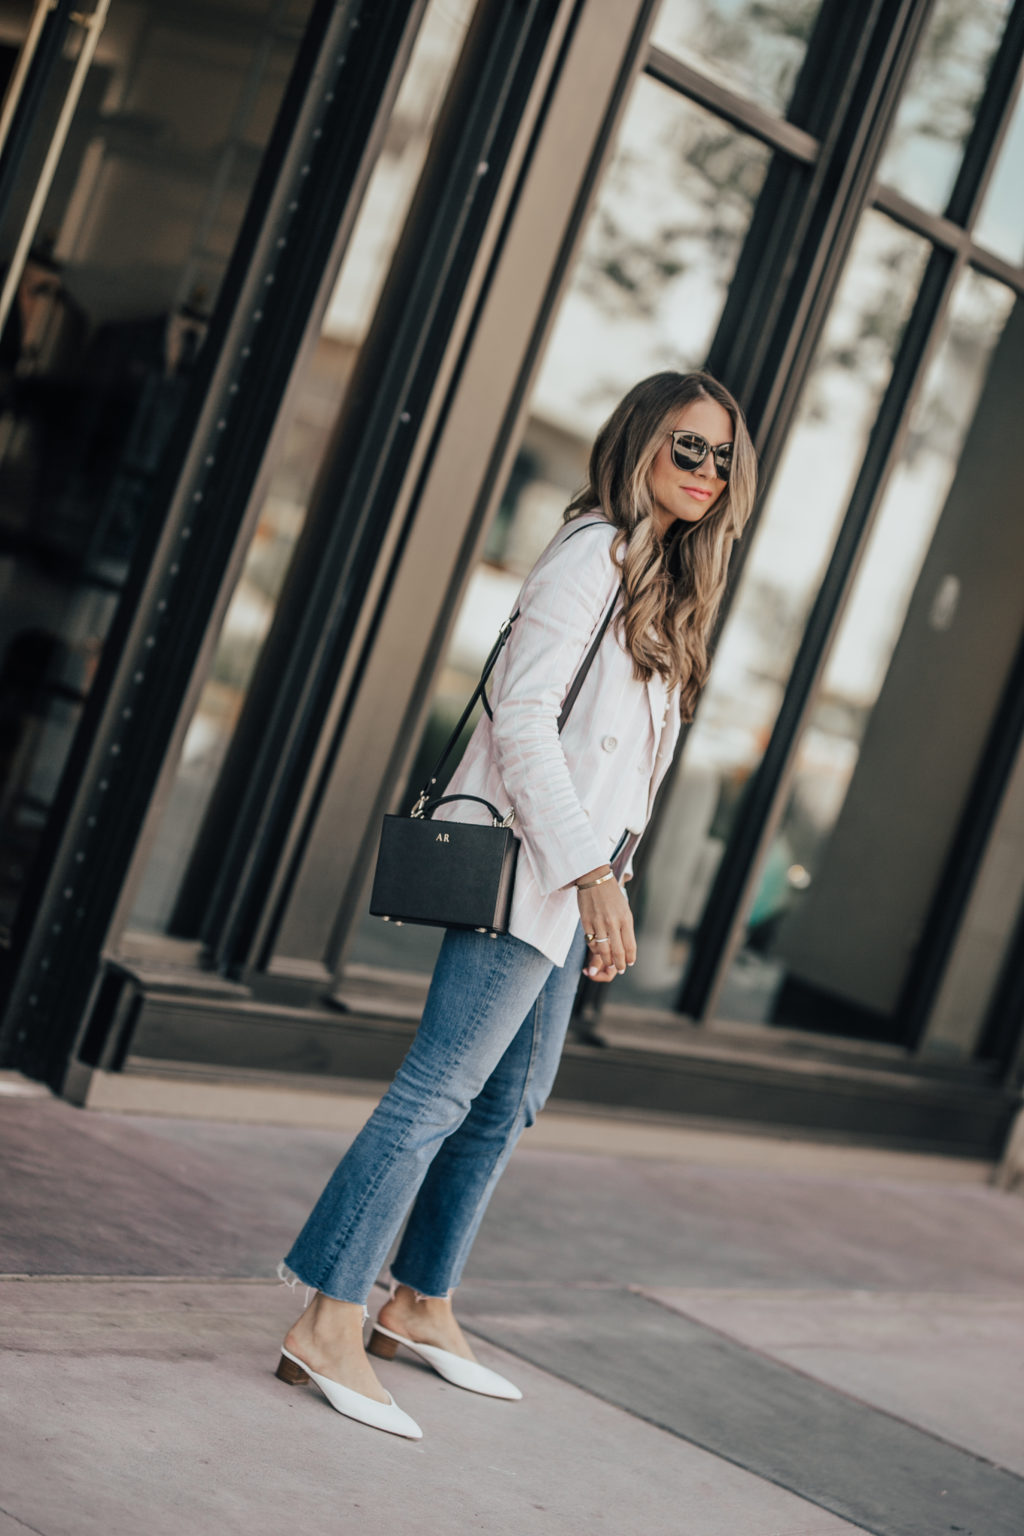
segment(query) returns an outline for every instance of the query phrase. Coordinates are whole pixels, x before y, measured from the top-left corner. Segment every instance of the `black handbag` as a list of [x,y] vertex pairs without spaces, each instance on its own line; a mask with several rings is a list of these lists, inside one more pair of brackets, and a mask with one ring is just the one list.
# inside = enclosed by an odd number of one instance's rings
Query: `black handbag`
[[[405,922],[488,932],[493,936],[507,932],[519,844],[513,829],[514,808],[504,813],[488,801],[474,795],[430,796],[479,698],[489,718],[493,715],[485,692],[487,682],[519,614],[518,608],[503,624],[474,691],[409,815],[385,815],[369,908],[371,914],[400,925]],[[619,596],[617,592],[570,687],[558,718],[558,732],[562,731],[611,620]],[[484,805],[491,814],[491,824],[430,820],[436,807],[458,800],[472,801]]]

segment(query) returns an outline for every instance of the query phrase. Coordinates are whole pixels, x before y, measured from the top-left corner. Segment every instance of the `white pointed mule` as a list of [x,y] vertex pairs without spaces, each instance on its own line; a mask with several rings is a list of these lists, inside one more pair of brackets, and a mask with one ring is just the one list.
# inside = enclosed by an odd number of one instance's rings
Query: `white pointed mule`
[[275,1375],[289,1385],[302,1385],[311,1379],[336,1410],[346,1416],[376,1428],[411,1439],[422,1439],[422,1431],[416,1422],[397,1405],[388,1393],[388,1403],[383,1403],[354,1391],[314,1371],[298,1357],[282,1346],[280,1359]]
[[400,1344],[421,1356],[441,1376],[453,1384],[470,1391],[506,1400],[520,1400],[523,1394],[514,1384],[488,1368],[438,1347],[417,1342],[387,1328],[378,1321],[374,1325],[367,1349],[369,1353],[385,1359],[393,1358]]

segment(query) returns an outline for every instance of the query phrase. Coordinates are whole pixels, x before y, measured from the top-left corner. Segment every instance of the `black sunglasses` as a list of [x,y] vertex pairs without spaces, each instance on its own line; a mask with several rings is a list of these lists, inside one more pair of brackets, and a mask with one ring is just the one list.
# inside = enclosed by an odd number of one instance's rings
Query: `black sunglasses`
[[671,454],[675,466],[684,470],[694,470],[702,464],[710,452],[719,477],[728,482],[732,463],[733,443],[724,443],[714,447],[702,436],[692,431],[677,429],[669,433],[672,440]]

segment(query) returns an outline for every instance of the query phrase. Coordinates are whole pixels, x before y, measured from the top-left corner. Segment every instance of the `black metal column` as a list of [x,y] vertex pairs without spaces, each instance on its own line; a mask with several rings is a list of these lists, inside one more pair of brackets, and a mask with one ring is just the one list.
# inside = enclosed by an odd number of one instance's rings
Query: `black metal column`
[[23,169],[26,152],[49,86],[62,59],[65,43],[73,28],[80,23],[76,20],[77,0],[57,0],[44,23],[35,52],[25,75],[22,91],[0,157],[0,223],[7,214],[14,188]]
[[323,288],[325,267],[345,244],[426,0],[318,0],[307,28],[229,269],[176,442],[150,540],[137,554],[55,805],[48,837],[20,913],[3,981],[7,1004],[0,1032],[0,1058],[59,1086],[69,1051],[93,985],[102,944],[219,590],[295,357]]
[[[853,575],[898,446],[908,411],[933,347],[935,331],[964,258],[936,248],[932,254],[869,445],[862,471],[810,616],[768,747],[748,787],[706,905],[678,1006],[696,1018],[705,1014],[727,960],[738,909],[763,842],[833,633],[839,608]],[[868,115],[867,127],[859,129],[858,169],[832,222],[835,231],[812,292],[795,299],[790,318],[799,328],[795,340],[777,352],[778,378],[765,377],[754,393],[763,424],[777,444],[789,425],[859,219],[869,201],[873,177],[920,37],[927,6],[893,5],[874,50],[867,51],[864,68],[870,102],[853,97],[852,113]],[[1019,64],[1024,6],[1018,4],[991,69],[984,108],[979,114],[950,203],[951,213],[968,223],[979,202],[986,172],[1013,101],[1013,86]],[[846,154],[843,134],[837,135],[837,151]],[[800,281],[806,286],[813,276],[810,269]],[[730,576],[734,592],[738,570]]]
[[[842,0],[823,0],[786,117],[818,142],[814,159],[797,158],[780,149],[772,158],[705,366],[740,399],[760,457],[760,495],[753,516],[731,558],[728,584],[710,647],[712,655],[728,619],[771,482],[831,299],[840,280],[866,193],[865,177],[857,164],[864,138],[876,110],[883,61],[909,16],[913,16],[916,37],[934,0],[873,0],[857,9]],[[689,727],[684,725],[674,761],[662,786],[650,825],[636,857],[635,872],[639,880],[652,853],[675,777],[681,772]],[[788,374],[790,379],[786,408],[769,408],[768,396]],[[709,991],[706,985],[686,996],[687,1007],[702,1009]],[[817,293],[816,324],[809,322],[808,304]],[[722,913],[728,923],[732,906]],[[754,822],[755,836],[763,821]]]
[[[197,922],[197,896],[205,895],[201,932],[211,963],[232,976],[263,960],[277,920],[267,912],[267,892],[278,878],[278,910],[287,896],[289,877],[278,874],[299,802],[380,553],[390,533],[415,454],[429,459],[431,437],[423,430],[471,274],[479,262],[481,242],[520,130],[525,103],[535,88],[538,66],[566,12],[562,0],[481,0],[433,137],[429,156],[369,334],[363,344],[264,650],[189,871],[176,922]],[[344,715],[335,728],[335,745],[344,729]],[[302,839],[291,851],[294,866]]]

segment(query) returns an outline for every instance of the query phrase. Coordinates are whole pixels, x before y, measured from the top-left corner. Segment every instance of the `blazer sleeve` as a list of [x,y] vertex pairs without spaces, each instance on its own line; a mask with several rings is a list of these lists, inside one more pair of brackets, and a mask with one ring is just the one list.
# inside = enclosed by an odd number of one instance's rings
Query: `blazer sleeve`
[[551,894],[607,860],[607,850],[601,846],[573,783],[558,731],[558,717],[574,677],[611,602],[620,577],[609,553],[615,530],[597,525],[565,540],[531,572],[521,592],[518,615],[506,648],[506,661],[493,714],[492,739],[496,763],[515,812],[522,845],[542,893]]

